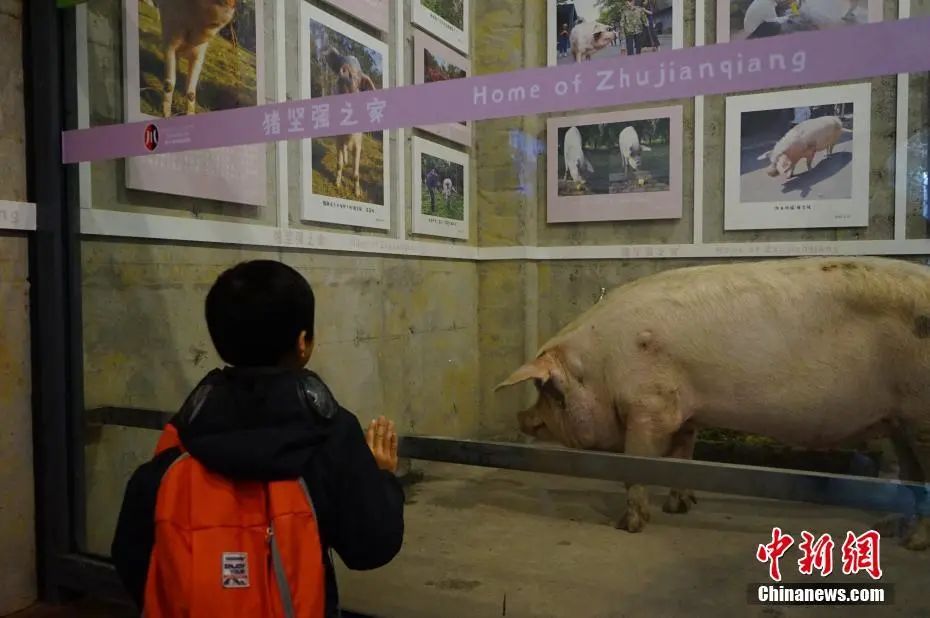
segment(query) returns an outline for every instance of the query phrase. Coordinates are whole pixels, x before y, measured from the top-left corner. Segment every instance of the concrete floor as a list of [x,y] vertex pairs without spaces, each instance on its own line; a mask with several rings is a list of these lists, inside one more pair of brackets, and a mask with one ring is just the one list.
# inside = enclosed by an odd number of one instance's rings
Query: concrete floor
[[[632,535],[612,528],[625,497],[620,484],[441,464],[417,465],[426,478],[409,489],[410,504],[406,516],[407,534],[404,549],[391,565],[378,571],[363,573],[340,571],[340,586],[346,607],[385,618],[508,616],[531,617],[598,617],[755,616],[797,618],[817,616],[930,616],[930,553],[911,553],[888,539],[882,545],[883,583],[895,584],[895,604],[884,607],[762,607],[747,604],[747,584],[766,582],[767,567],[754,559],[757,544],[768,542],[774,524],[797,537],[802,529],[844,538],[847,528],[861,534],[879,517],[872,513],[699,493],[699,505],[688,515],[669,515],[660,511],[658,497],[666,493],[657,489],[652,523],[642,534]],[[781,562],[785,581],[807,581],[797,574],[795,546]],[[867,575],[848,577],[834,574],[826,579],[834,583],[868,581]],[[838,572],[841,562],[840,539],[835,555]]]

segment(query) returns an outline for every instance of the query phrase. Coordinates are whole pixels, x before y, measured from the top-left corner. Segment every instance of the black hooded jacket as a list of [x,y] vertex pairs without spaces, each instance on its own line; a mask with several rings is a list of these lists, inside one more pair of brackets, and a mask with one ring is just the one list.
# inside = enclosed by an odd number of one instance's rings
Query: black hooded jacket
[[[395,475],[378,468],[357,418],[339,405],[319,377],[308,371],[276,370],[248,370],[229,368],[208,373],[170,423],[177,428],[181,442],[189,454],[210,470],[233,479],[266,481],[304,478],[313,501],[324,548],[335,550],[349,569],[372,570],[390,562],[402,546],[404,493]],[[137,469],[128,483],[118,522],[111,554],[118,574],[138,606],[142,608],[149,561],[154,542],[154,515],[160,481],[181,450],[173,447]],[[331,556],[327,550],[323,555],[326,569],[326,617],[338,616],[338,594]]]

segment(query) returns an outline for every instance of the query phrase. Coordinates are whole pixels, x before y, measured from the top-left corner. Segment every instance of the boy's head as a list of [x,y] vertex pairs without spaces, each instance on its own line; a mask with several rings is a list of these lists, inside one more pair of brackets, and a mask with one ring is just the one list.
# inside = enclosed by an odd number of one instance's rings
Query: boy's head
[[211,338],[221,358],[232,366],[244,367],[305,366],[313,351],[315,300],[311,286],[297,271],[279,262],[267,260],[257,260],[242,263],[222,273],[211,288],[206,299],[206,319]]

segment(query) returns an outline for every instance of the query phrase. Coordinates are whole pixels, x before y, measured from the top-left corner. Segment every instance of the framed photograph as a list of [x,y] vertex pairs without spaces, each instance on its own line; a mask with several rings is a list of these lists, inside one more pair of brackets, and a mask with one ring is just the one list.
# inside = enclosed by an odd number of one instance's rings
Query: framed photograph
[[413,9],[412,22],[437,38],[465,54],[469,54],[470,20],[470,8],[471,0],[412,0]]
[[[469,77],[471,73],[471,64],[468,59],[424,34],[419,32],[414,32],[414,84],[422,84]],[[463,122],[417,127],[439,136],[466,146],[471,146],[471,122]]]
[[624,56],[670,49],[678,49],[684,47],[684,17],[683,0],[548,0],[547,22],[548,62],[550,66],[569,64],[586,60]]
[[682,151],[683,147],[683,110],[681,106],[674,106],[586,115],[549,118],[547,130],[548,152],[556,155],[547,157],[547,221],[551,223],[658,219],[674,219],[682,217],[683,185]]
[[[234,9],[218,3],[197,9],[198,4],[176,0],[124,0],[124,81],[126,120],[131,122],[265,104],[263,0],[237,0]],[[267,203],[267,152],[264,143],[230,148],[146,156],[126,159],[126,185],[132,189],[260,206]],[[183,41],[194,35],[202,43],[191,52]],[[193,31],[191,24],[199,21],[208,25]]]
[[721,43],[800,32],[858,25],[881,21],[883,17],[883,0],[717,0],[717,42]]
[[465,240],[469,234],[469,158],[468,154],[414,136],[412,152],[413,164],[413,233]]
[[[305,220],[386,230],[390,228],[390,150],[387,131],[376,131],[301,141],[301,160],[302,216]],[[299,68],[301,84],[301,97],[305,99],[389,88],[388,48],[386,44],[315,7],[302,2],[301,9]]]
[[871,87],[868,83],[855,85],[729,97],[726,106],[726,155],[725,230],[856,227],[867,227],[869,218],[870,135]]
[[390,21],[389,0],[324,0],[329,4],[375,28],[383,32],[388,32],[390,29]]

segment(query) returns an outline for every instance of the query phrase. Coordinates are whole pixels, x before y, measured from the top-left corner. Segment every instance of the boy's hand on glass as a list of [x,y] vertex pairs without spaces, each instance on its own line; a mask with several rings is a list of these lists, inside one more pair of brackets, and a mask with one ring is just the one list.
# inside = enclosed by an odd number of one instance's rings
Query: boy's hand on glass
[[366,441],[380,469],[395,473],[398,465],[397,449],[398,445],[398,438],[393,421],[389,421],[382,416],[370,423],[366,433]]

